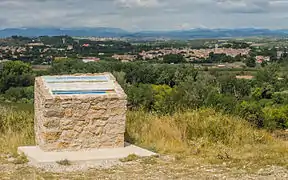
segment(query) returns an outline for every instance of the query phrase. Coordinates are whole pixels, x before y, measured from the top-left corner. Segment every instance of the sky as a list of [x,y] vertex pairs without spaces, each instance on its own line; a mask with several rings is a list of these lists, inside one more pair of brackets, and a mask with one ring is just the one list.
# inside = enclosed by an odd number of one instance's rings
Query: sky
[[148,30],[176,30],[199,28],[244,28],[248,27],[278,29],[288,29],[288,0],[0,0],[0,28],[39,27],[79,28],[82,27],[113,27],[120,28],[131,31]]

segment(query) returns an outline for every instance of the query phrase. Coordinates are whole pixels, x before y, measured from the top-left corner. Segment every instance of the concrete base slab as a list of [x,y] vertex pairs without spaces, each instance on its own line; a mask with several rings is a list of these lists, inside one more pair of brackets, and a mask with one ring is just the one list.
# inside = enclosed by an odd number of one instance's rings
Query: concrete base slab
[[63,160],[67,160],[71,162],[77,163],[77,162],[81,163],[86,162],[96,162],[114,160],[118,160],[126,157],[130,155],[130,154],[134,154],[139,156],[142,157],[146,157],[156,155],[156,153],[154,153],[145,149],[132,145],[128,145],[123,148],[105,149],[93,149],[85,151],[63,152],[45,152],[42,150],[37,146],[33,146],[19,147],[18,150],[19,153],[23,153],[27,156],[28,160],[34,164],[53,163]]

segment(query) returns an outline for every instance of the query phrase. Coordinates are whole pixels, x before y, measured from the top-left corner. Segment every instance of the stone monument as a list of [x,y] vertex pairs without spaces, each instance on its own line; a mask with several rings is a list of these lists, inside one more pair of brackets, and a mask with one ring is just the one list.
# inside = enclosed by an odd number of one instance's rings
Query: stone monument
[[126,95],[111,73],[102,73],[100,74],[80,74],[37,77],[35,81],[35,103],[34,107],[35,111],[35,127],[36,146],[28,146],[18,147],[18,152],[25,154],[30,162],[36,166],[49,163],[55,163],[62,160],[67,160],[77,164],[95,162],[97,164],[108,161],[118,160],[131,154],[135,154],[143,157],[155,155],[155,153],[124,142],[124,137],[127,105]]
[[100,74],[83,74],[52,76],[47,76],[37,77],[35,81],[35,135],[37,145],[44,151],[74,151],[88,149],[115,148],[124,147],[124,138],[126,114],[126,95],[120,86],[116,81],[112,74],[108,73]]

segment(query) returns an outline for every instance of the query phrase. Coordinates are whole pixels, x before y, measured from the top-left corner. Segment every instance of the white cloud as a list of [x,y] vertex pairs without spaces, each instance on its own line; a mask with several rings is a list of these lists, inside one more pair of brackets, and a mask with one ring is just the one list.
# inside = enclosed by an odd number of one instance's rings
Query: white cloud
[[288,25],[282,22],[288,18],[287,7],[288,9],[288,0],[60,0],[0,0],[0,28],[11,27],[41,27],[45,26],[62,27],[97,27],[101,26],[118,27],[130,30],[138,30],[142,29],[147,30],[173,29],[205,27],[211,28],[254,27],[252,26],[271,28],[288,28]]

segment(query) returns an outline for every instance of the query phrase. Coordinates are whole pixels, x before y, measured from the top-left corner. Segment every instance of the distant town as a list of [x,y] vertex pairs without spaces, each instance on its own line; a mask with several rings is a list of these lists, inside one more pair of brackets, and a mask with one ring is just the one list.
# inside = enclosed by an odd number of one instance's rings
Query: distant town
[[[170,55],[177,55],[184,60],[182,62],[198,64],[212,64],[218,68],[225,67],[237,68],[246,66],[250,67],[254,67],[258,64],[263,65],[273,60],[277,60],[286,55],[286,46],[275,46],[273,47],[265,46],[265,41],[261,43],[251,40],[233,40],[229,39],[211,40],[207,39],[191,41],[166,41],[132,42],[121,38],[89,37],[80,37],[58,36],[53,37],[43,36],[35,38],[31,38],[19,36],[12,36],[12,37],[0,39],[0,61],[20,60],[25,62],[29,62],[33,65],[51,65],[55,60],[66,59],[79,59],[86,63],[91,62],[95,62],[103,60],[126,62],[140,61],[147,62],[164,62],[163,60]],[[178,63],[177,60],[167,63]]]

